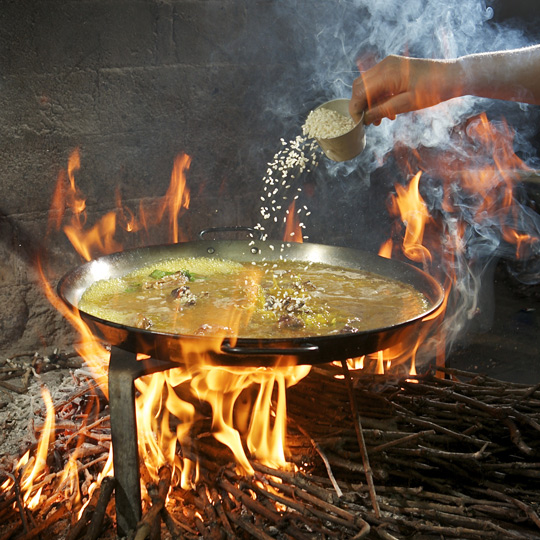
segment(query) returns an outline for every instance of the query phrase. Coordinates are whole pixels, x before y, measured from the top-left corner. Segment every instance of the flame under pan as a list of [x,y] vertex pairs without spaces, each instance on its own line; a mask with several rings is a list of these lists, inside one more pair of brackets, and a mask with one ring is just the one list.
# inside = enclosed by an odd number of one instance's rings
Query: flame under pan
[[219,338],[219,344],[215,337],[157,332],[126,326],[102,319],[81,311],[80,315],[97,337],[107,343],[129,351],[147,354],[154,358],[177,361],[182,364],[196,362],[201,351],[205,352],[207,361],[214,365],[233,366],[265,366],[299,364],[316,364],[356,357],[386,349],[399,343],[414,345],[424,325],[435,325],[438,319],[432,317],[443,301],[444,293],[442,286],[431,276],[411,265],[355,249],[307,243],[290,243],[255,240],[201,240],[191,242],[138,248],[100,257],[71,270],[60,281],[57,288],[58,295],[68,307],[75,310],[84,291],[97,280],[122,276],[147,263],[170,257],[210,257],[240,262],[277,261],[283,260],[313,262],[367,271],[411,285],[426,297],[429,305],[425,312],[411,319],[397,320],[393,325],[361,332],[296,338],[254,339]]

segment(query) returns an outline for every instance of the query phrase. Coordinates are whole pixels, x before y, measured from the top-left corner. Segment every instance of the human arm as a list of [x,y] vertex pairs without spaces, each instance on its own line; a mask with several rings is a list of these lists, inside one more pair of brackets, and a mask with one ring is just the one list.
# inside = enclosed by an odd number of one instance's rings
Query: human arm
[[354,82],[349,108],[352,118],[359,120],[361,112],[365,112],[364,120],[365,124],[378,123],[385,117],[393,119],[398,114],[428,107],[458,96],[467,95],[540,104],[540,45],[529,47],[491,53],[484,53],[465,56],[452,60],[438,60],[422,59],[391,55],[363,73]]

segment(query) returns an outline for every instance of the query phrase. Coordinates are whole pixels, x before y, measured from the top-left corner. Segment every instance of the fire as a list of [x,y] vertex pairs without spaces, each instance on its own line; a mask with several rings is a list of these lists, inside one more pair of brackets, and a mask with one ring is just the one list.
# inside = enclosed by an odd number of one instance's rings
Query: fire
[[76,184],[75,175],[80,168],[80,152],[76,149],[69,157],[67,172],[68,187],[66,184],[66,176],[63,171],[59,174],[53,199],[49,222],[49,233],[54,226],[57,230],[61,225],[66,207],[71,211],[70,221],[64,227],[64,232],[71,242],[76,251],[87,261],[92,259],[93,254],[100,253],[111,253],[120,249],[121,245],[114,240],[114,235],[116,228],[116,216],[114,212],[110,212],[105,215],[91,228],[85,229],[87,220],[86,201]]
[[303,237],[299,219],[296,210],[296,202],[294,199],[287,210],[286,226],[283,241],[290,242],[303,243]]
[[178,222],[178,218],[181,214],[182,209],[188,209],[190,200],[189,192],[186,188],[186,182],[185,171],[190,168],[191,158],[184,154],[177,157],[175,161],[172,173],[170,186],[165,196],[159,215],[158,221],[160,222],[166,210],[169,210],[169,219],[170,229],[172,236],[171,241],[174,243],[180,242]]
[[[23,501],[28,508],[33,509],[39,505],[43,485],[37,484],[48,470],[47,463],[48,450],[53,439],[55,420],[54,406],[49,392],[46,388],[42,388],[42,397],[46,407],[46,418],[42,428],[41,434],[35,454],[31,456],[29,450],[20,458],[15,468],[19,483]],[[3,489],[10,489],[13,484],[13,480],[8,480],[0,487]]]
[[79,354],[83,357],[90,368],[96,381],[100,386],[105,395],[107,395],[107,365],[106,360],[108,356],[108,351],[97,341],[88,327],[77,313],[71,312],[59,299],[50,282],[45,275],[45,271],[40,260],[38,260],[36,265],[42,288],[48,300],[72,325],[78,332],[81,339],[79,343],[75,344],[75,348]]
[[429,251],[423,244],[423,238],[426,225],[431,219],[430,215],[422,198],[419,192],[419,184],[422,172],[418,172],[412,179],[406,188],[398,184],[395,186],[397,194],[391,205],[390,212],[393,215],[399,214],[405,227],[401,249],[403,253],[409,260],[420,263],[425,267],[431,262],[431,255]]

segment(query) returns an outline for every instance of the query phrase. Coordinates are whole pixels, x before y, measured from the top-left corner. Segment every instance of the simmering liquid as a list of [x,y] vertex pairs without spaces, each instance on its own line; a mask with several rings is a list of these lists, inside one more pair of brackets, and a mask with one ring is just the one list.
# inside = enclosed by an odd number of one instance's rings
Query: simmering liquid
[[398,281],[368,272],[317,263],[285,261],[259,263],[255,264],[199,257],[193,258],[166,259],[143,267],[120,278],[97,281],[86,290],[78,305],[82,311],[106,320],[129,326],[167,333],[193,335],[236,335],[243,338],[271,338],[317,336],[363,331],[386,327],[411,319],[425,312],[428,307],[428,300],[413,287]]

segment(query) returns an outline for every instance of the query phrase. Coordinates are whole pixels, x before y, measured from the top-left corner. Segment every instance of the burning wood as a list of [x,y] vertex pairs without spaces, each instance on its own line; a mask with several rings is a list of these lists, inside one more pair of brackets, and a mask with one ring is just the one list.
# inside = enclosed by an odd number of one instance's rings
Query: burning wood
[[[158,486],[148,484],[143,516],[131,538],[149,538],[163,520],[162,537],[167,538],[380,538],[398,538],[418,533],[425,538],[540,538],[539,479],[540,385],[529,387],[444,368],[445,379],[427,375],[393,380],[361,371],[349,371],[351,394],[362,424],[357,424],[339,367],[329,366],[313,369],[307,377],[289,390],[288,470],[277,470],[250,459],[253,474],[247,475],[238,469],[230,450],[209,435],[205,410],[200,413],[200,426],[192,429],[192,440],[183,456],[199,460],[199,479],[192,490],[180,488],[168,467],[161,468]],[[0,539],[43,538],[109,538],[114,535],[114,478],[106,476],[91,494],[88,487],[98,479],[108,457],[110,430],[106,402],[88,382],[83,393],[79,390],[54,410],[61,419],[56,426],[56,440],[51,444],[45,467],[31,491],[32,500],[40,488],[39,503],[30,507],[20,489],[26,473],[25,467],[2,473],[0,503]],[[76,498],[62,473],[62,467],[75,457],[82,501]],[[366,456],[362,456],[357,430],[364,438]],[[366,482],[368,466],[373,477]]]

